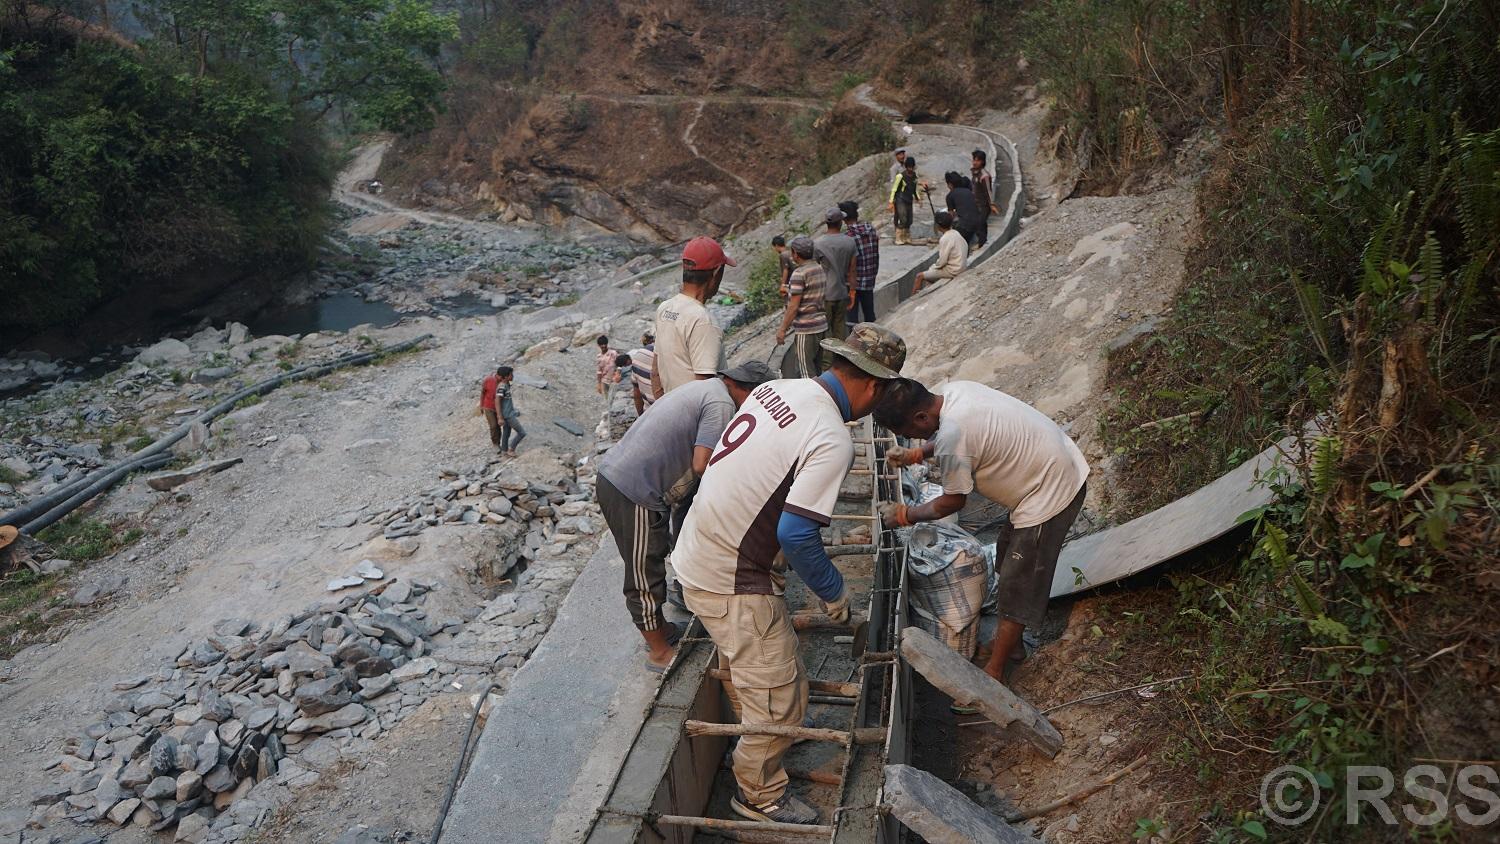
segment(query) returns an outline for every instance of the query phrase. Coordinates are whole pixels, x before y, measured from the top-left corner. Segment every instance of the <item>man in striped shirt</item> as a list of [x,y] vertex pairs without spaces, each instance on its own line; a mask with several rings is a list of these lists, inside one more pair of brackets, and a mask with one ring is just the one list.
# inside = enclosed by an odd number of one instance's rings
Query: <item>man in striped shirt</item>
[[651,387],[652,375],[655,364],[654,335],[648,330],[641,337],[642,346],[629,352],[631,363],[631,376],[634,404],[639,417],[655,401]]
[[821,342],[828,332],[828,325],[824,299],[825,273],[819,262],[814,259],[814,242],[808,236],[798,236],[789,246],[796,267],[789,278],[787,303],[782,323],[776,334],[776,345],[786,342],[790,330],[792,342],[784,356],[781,369],[782,378],[816,377],[821,371]]

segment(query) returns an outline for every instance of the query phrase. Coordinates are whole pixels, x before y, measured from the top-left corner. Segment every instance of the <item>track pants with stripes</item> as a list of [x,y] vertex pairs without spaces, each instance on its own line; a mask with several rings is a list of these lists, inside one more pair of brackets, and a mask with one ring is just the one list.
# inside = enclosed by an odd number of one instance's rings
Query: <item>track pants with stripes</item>
[[638,505],[618,490],[602,474],[597,476],[596,498],[624,563],[624,578],[623,591],[627,608],[636,627],[644,632],[666,627],[663,611],[666,595],[666,558],[672,547],[669,513],[652,510]]

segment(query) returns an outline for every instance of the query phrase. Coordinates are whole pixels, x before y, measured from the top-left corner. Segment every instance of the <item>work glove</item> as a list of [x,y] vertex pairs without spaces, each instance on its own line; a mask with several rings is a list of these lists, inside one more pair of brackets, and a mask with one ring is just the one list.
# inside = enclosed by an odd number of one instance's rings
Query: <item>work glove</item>
[[886,461],[891,468],[899,468],[921,462],[922,458],[922,453],[920,449],[897,446],[891,446],[886,449],[885,454]]
[[690,469],[677,480],[666,492],[663,496],[663,503],[673,507],[687,498],[696,488],[700,478]]
[[907,505],[891,502],[883,502],[877,507],[883,526],[888,527],[904,527],[912,524],[908,517]]
[[844,588],[836,599],[830,602],[819,600],[823,610],[833,622],[840,624],[848,623],[850,616],[850,606],[847,588]]

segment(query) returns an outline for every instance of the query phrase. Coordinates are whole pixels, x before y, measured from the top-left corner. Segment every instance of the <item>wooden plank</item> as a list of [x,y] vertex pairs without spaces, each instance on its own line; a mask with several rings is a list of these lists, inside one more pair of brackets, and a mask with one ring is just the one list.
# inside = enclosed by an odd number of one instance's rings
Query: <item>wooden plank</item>
[[1050,758],[1056,756],[1063,743],[1063,737],[1041,712],[983,671],[923,630],[908,626],[902,631],[900,647],[902,657],[931,683],[948,694],[957,704],[976,707],[982,715],[1001,727],[1012,730]]
[[[853,698],[858,698],[860,687],[859,683],[815,680],[808,680],[810,692]],[[731,680],[730,672],[724,669],[712,668],[707,673],[709,677],[721,680]]]
[[705,829],[754,831],[772,833],[785,833],[810,836],[831,836],[835,830],[832,826],[740,820],[729,820],[714,818],[671,815],[662,815],[655,818],[655,823],[677,826],[686,826]]
[[886,765],[885,770],[884,798],[896,818],[930,844],[1042,844],[1039,840],[1016,829],[1000,817],[976,805],[960,792],[931,774],[906,765]]
[[[688,736],[733,736],[756,735],[777,736],[798,739],[846,744],[851,740],[851,733],[847,731],[787,725],[753,724],[727,724],[713,723],[690,719],[684,724]],[[885,740],[885,731],[880,728],[862,728],[852,731],[852,740],[856,743],[879,743]]]

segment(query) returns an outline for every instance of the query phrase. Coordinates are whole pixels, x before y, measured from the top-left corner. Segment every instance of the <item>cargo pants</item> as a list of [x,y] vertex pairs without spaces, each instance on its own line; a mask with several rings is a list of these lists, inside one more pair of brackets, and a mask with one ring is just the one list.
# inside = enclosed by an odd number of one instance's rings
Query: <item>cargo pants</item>
[[[720,668],[727,669],[732,682],[725,687],[742,724],[802,726],[808,703],[808,680],[798,652],[798,640],[783,596],[759,594],[725,595],[684,586],[684,598],[689,608],[697,615],[717,647]],[[753,803],[762,804],[780,799],[790,781],[782,760],[793,743],[793,738],[747,735],[739,738],[733,754],[733,770],[741,795]]]

